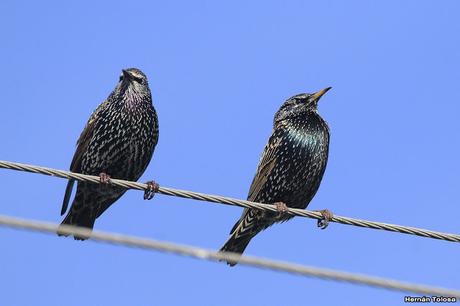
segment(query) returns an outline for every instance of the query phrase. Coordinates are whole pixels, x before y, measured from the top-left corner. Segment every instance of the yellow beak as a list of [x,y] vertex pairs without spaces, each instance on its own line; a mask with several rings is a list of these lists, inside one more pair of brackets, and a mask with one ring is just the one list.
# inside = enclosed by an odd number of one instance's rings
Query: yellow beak
[[311,98],[313,101],[317,101],[328,91],[333,87],[327,87],[317,92],[311,96]]

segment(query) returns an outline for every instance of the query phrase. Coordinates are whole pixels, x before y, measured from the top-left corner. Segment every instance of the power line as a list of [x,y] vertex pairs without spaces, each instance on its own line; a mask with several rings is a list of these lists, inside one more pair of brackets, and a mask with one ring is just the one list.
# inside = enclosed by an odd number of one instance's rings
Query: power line
[[[331,221],[337,223],[375,229],[408,234],[453,242],[460,242],[460,235],[440,232],[412,227],[358,219],[334,215]],[[277,212],[276,207],[273,205],[253,202],[225,197],[165,187],[160,187],[158,193],[165,195],[173,196],[204,201],[243,207],[248,208],[252,208]],[[100,183],[100,177],[49,168],[0,160],[0,168],[36,173],[81,181],[86,181],[96,183]],[[147,184],[136,182],[117,179],[111,179],[111,184],[129,189],[144,190],[148,189]],[[300,209],[288,208],[287,213],[294,216],[305,217],[315,219],[323,219],[322,215],[318,212]]]
[[[149,239],[100,231],[92,231],[87,228],[63,225],[59,229],[60,232],[71,235],[90,236],[90,239],[99,242],[105,242],[117,245],[123,245],[129,247],[153,250],[197,258],[202,260],[217,261],[227,260],[234,261],[238,260],[239,264],[305,276],[314,277],[330,280],[347,282],[351,283],[383,288],[393,290],[448,297],[455,297],[460,298],[460,291],[455,290],[409,283],[393,280],[346,272],[301,265],[249,256],[240,256],[240,254],[216,252],[209,250],[192,246],[177,244]],[[13,228],[50,233],[56,233],[58,226],[57,224],[47,223],[38,221],[15,218],[3,215],[0,215],[0,225]]]

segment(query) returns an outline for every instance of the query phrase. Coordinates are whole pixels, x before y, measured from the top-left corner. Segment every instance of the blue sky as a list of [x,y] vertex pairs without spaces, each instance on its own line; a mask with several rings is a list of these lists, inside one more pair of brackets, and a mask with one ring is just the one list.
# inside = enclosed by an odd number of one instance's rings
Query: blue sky
[[[328,209],[340,215],[459,233],[459,132],[460,93],[457,89],[460,72],[458,1],[237,1],[229,2],[195,1],[132,2],[117,1],[1,1],[0,5],[0,51],[1,83],[0,159],[68,169],[75,147],[75,143],[90,113],[113,90],[122,67],[139,67],[147,74],[160,121],[160,139],[153,160],[141,181],[156,179],[161,185],[245,199],[261,152],[271,130],[273,115],[284,100],[294,94],[333,87],[321,101],[320,112],[331,126],[331,147],[328,167],[318,194],[310,204],[309,209]],[[403,305],[403,293],[300,277],[240,266],[234,268],[193,259],[62,238],[1,228],[0,284],[2,305],[355,305]],[[326,231],[317,230],[315,221],[298,218],[273,227],[257,236],[246,250],[248,254],[312,265],[459,289],[460,280],[458,272],[459,246],[453,243],[333,224]],[[143,201],[141,192],[129,191],[96,222],[96,229],[154,238],[216,249],[222,245],[242,209],[158,195],[150,202]],[[66,180],[0,169],[0,214],[58,222]]]

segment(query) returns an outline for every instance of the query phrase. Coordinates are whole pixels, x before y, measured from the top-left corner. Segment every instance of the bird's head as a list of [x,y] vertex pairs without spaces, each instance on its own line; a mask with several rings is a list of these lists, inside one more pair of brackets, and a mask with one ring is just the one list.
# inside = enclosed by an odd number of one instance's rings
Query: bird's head
[[312,112],[316,112],[319,99],[332,87],[327,87],[313,94],[305,93],[300,94],[293,96],[286,100],[280,108],[275,115],[275,123],[283,120],[300,116],[305,115]]
[[150,94],[150,92],[146,75],[140,70],[136,68],[129,68],[127,69],[123,69],[121,74],[119,78],[119,82],[117,88],[122,93],[138,94],[136,95]]

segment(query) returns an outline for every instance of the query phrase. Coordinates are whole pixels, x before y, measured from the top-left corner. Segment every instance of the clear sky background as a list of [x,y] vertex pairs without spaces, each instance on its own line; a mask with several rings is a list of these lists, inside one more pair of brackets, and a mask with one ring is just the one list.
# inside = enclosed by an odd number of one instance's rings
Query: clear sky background
[[[271,131],[273,115],[285,99],[297,93],[316,91],[330,85],[334,88],[321,99],[319,110],[331,127],[331,147],[328,167],[318,194],[310,204],[309,209],[328,209],[339,215],[460,233],[459,217],[460,93],[459,1],[234,1],[228,2],[206,1],[8,1],[0,1],[0,91],[0,158],[68,170],[77,139],[93,109],[114,89],[122,68],[139,67],[147,74],[160,121],[160,137],[154,158],[141,181],[154,179],[164,186],[236,197],[245,199],[262,150]],[[223,264],[127,248],[0,228],[0,305],[403,305],[403,293],[289,275],[240,266],[230,268]],[[341,270],[460,289],[459,244],[332,223],[324,232],[316,228],[315,220],[297,218],[261,233],[251,242],[246,254]],[[97,229],[218,249],[228,237],[228,233],[242,209],[158,195],[151,202],[143,201],[141,192],[129,191],[96,222]],[[0,214],[58,222],[66,180],[0,169]]]

